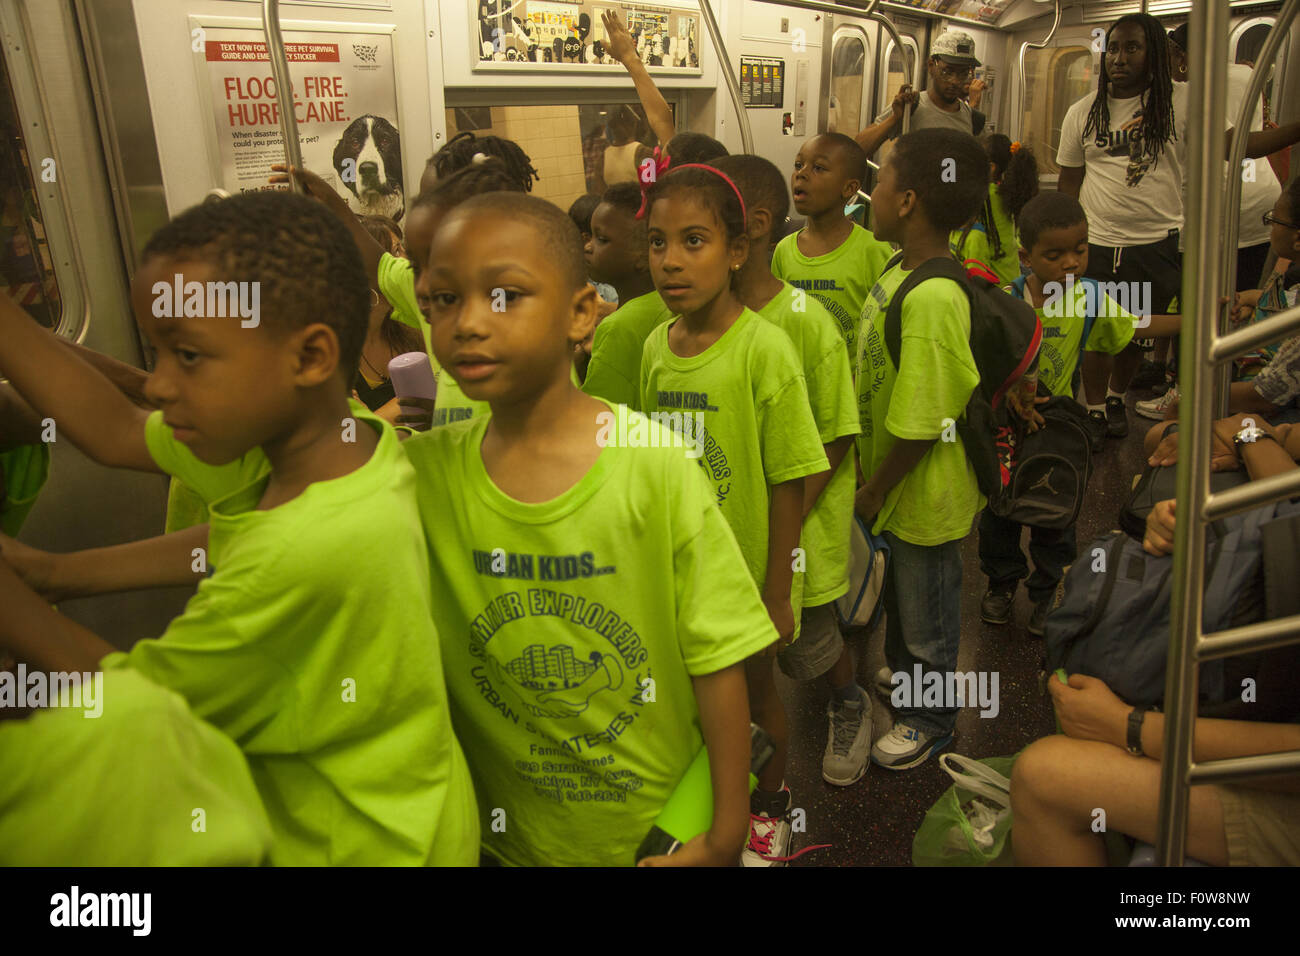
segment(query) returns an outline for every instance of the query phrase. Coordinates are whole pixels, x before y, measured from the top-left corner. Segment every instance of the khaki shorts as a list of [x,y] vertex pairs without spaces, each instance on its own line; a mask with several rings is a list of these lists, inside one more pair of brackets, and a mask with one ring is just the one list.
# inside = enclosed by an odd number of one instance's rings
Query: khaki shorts
[[803,609],[800,616],[800,625],[797,639],[778,654],[778,664],[785,675],[794,680],[810,680],[819,677],[830,669],[840,657],[844,646],[833,603]]
[[1230,866],[1300,866],[1300,794],[1219,784],[1217,788],[1223,811]]

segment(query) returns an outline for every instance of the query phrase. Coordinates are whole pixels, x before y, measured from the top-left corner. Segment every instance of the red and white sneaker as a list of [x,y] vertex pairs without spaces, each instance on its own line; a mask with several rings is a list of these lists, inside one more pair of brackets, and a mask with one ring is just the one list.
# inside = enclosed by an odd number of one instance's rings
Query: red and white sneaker
[[792,830],[789,816],[792,800],[788,787],[783,787],[781,792],[785,798],[785,808],[779,815],[771,816],[763,813],[751,812],[749,842],[742,853],[741,865],[745,867],[767,867],[784,865],[791,841]]

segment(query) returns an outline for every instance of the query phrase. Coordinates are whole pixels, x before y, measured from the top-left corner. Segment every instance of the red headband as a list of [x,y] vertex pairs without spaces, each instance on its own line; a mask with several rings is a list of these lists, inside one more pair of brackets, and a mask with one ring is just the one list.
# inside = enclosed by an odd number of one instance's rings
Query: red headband
[[[705,164],[693,163],[670,167],[672,172],[684,169],[701,169],[712,173],[723,179],[733,190],[741,207],[743,224],[747,229],[747,208],[740,190],[733,180],[719,169]],[[641,180],[642,205],[636,216],[637,219],[644,219],[648,213],[647,203],[648,189],[653,183],[648,184]],[[669,168],[669,161],[663,161],[663,168],[657,171],[661,173]],[[658,152],[656,148],[656,160],[658,164]],[[654,182],[658,181],[657,177]]]

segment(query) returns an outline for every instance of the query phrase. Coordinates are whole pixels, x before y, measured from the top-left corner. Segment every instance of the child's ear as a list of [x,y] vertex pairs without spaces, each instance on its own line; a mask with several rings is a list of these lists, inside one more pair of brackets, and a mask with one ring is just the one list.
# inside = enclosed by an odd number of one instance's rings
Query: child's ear
[[293,385],[301,387],[313,387],[327,382],[337,372],[341,354],[338,338],[334,330],[325,323],[314,323],[299,330],[289,337],[288,347],[292,355],[292,369]]
[[772,216],[771,211],[763,207],[752,207],[749,211],[746,235],[751,245],[756,245],[760,239],[771,234],[772,228]]
[[730,247],[732,272],[739,271],[745,264],[750,254],[751,248],[748,235],[743,234],[732,240]]
[[595,288],[588,283],[584,283],[580,289],[575,290],[571,306],[571,319],[567,337],[570,343],[574,344],[584,341],[593,331],[598,321],[598,295]]
[[861,181],[857,179],[849,179],[842,189],[842,198],[847,204],[856,196],[857,192],[861,190],[862,186]]

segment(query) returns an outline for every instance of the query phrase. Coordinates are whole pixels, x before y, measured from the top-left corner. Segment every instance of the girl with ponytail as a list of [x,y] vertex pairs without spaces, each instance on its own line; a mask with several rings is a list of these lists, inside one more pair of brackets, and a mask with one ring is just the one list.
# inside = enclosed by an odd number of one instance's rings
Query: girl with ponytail
[[1032,151],[1027,145],[1011,141],[1006,135],[994,133],[983,136],[981,140],[990,161],[990,183],[988,197],[973,223],[951,234],[951,247],[955,255],[962,260],[975,259],[987,266],[998,278],[999,283],[1008,283],[1021,273],[1018,252],[1020,245],[1016,221],[1025,204],[1038,193],[1038,167]]

